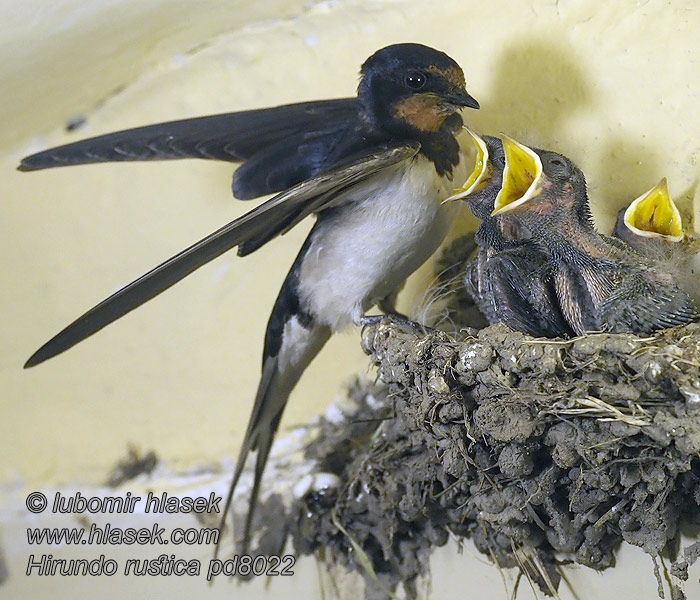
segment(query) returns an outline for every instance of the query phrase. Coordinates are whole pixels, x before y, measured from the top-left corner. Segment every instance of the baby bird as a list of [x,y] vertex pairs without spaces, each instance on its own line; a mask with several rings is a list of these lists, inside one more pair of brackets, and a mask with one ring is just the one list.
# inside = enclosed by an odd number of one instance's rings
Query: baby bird
[[628,206],[620,210],[613,234],[617,238],[623,241],[636,252],[652,260],[674,275],[674,281],[691,296],[697,306],[700,306],[700,288],[698,276],[700,272],[700,246],[699,241],[685,235],[681,213],[669,194],[666,178],[663,178],[658,184],[640,196]]
[[505,164],[504,146],[500,139],[492,136],[480,136],[465,127],[476,146],[475,168],[468,180],[449,200],[462,199],[481,222],[474,238],[479,245],[479,251],[468,267],[465,276],[465,286],[479,309],[490,324],[502,322],[512,328],[534,336],[561,337],[573,333],[558,309],[548,258],[531,239],[531,233],[509,214],[492,216],[495,200],[503,185]]
[[666,178],[663,178],[657,185],[637,198],[628,206],[619,211],[613,235],[623,241],[631,248],[640,254],[652,258],[660,258],[671,251],[679,243],[684,239],[683,225],[679,210],[669,195]]
[[630,332],[647,334],[663,328],[684,324],[699,319],[697,309],[689,296],[676,285],[672,274],[628,248],[615,244],[595,230],[589,206],[584,175],[571,160],[555,152],[530,148],[504,137],[506,164],[502,188],[495,200],[493,216],[512,215],[531,233],[533,241],[549,256],[557,299],[562,314],[571,328],[579,335],[592,331]]

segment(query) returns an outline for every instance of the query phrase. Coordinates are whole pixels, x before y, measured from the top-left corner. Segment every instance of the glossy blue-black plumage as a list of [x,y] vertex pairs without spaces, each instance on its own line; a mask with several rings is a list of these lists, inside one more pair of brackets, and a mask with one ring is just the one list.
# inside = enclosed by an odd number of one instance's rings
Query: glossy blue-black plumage
[[108,134],[43,151],[23,159],[18,169],[26,171],[80,164],[119,161],[165,160],[184,158],[199,158],[244,162],[234,176],[234,192],[242,200],[287,189],[277,197],[227,225],[168,260],[125,287],[77,319],[33,354],[24,366],[31,367],[66,350],[147,301],[203,265],[238,245],[240,255],[247,255],[297,223],[301,218],[324,209],[339,190],[363,180],[378,170],[419,151],[432,160],[437,172],[449,177],[460,156],[454,133],[462,123],[459,114],[448,115],[437,131],[423,132],[401,118],[395,110],[399,103],[417,93],[405,85],[405,75],[420,68],[426,79],[422,94],[437,97],[454,113],[460,106],[479,106],[461,85],[446,84],[444,74],[462,73],[458,65],[446,54],[418,44],[398,44],[380,50],[364,63],[357,98],[319,101],[168,122]]
[[[249,452],[257,452],[250,505],[243,538],[245,552],[263,470],[287,400],[298,378],[332,333],[332,319],[307,299],[315,285],[302,280],[300,267],[322,223],[332,223],[336,233],[343,230],[350,203],[382,198],[382,184],[393,200],[396,169],[407,169],[418,152],[432,162],[436,173],[426,173],[426,186],[443,177],[451,179],[460,154],[454,134],[461,125],[459,107],[479,107],[466,91],[461,68],[444,53],[416,44],[399,44],[379,50],[363,64],[357,98],[314,102],[158,124],[101,136],[49,150],[23,159],[21,171],[94,162],[197,158],[244,162],[234,175],[233,190],[237,198],[246,199],[277,192],[274,197],[143,275],[74,321],[42,347],[25,364],[31,367],[73,346],[179,281],[196,269],[236,246],[240,255],[251,253],[313,213],[320,218],[301,250],[278,295],[266,331],[262,374],[224,511],[225,516]],[[380,260],[361,305],[377,301],[372,290],[383,290],[388,274]],[[334,268],[348,276],[339,281],[353,281],[354,262],[340,260]],[[347,252],[362,241],[362,231],[356,233],[350,223],[352,241]],[[380,219],[379,231],[367,232],[383,240]],[[382,171],[389,170],[389,177],[382,179]],[[351,195],[344,193],[356,185]]]

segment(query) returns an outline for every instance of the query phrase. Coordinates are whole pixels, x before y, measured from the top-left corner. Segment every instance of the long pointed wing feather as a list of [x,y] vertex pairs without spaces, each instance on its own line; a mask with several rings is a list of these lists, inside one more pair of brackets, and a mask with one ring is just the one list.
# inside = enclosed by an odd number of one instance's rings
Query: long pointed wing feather
[[355,98],[340,99],[300,103],[270,108],[222,114],[168,122],[130,129],[100,136],[49,149],[22,159],[19,170],[26,171],[98,162],[161,160],[188,158],[199,158],[235,162],[246,160],[262,149],[300,131],[313,131],[325,128],[334,121],[342,122],[356,115],[358,103]]
[[306,214],[304,208],[321,196],[325,196],[325,205],[317,207],[317,211],[323,210],[336,197],[333,191],[343,189],[356,184],[383,169],[414,156],[419,150],[418,143],[398,146],[383,147],[344,163],[320,175],[301,183],[274,197],[174,256],[123,288],[81,316],[35,352],[25,364],[25,368],[34,366],[68,349],[162,292],[200,267],[234,247],[261,238],[268,241],[297,222]]

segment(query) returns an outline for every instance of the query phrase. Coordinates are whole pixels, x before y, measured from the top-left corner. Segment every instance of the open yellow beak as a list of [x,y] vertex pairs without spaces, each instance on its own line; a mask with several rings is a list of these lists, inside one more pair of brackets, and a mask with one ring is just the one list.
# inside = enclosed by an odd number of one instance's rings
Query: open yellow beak
[[479,190],[486,186],[488,176],[492,172],[492,167],[489,161],[488,149],[484,140],[473,131],[467,127],[463,127],[470,135],[475,145],[476,149],[475,167],[463,187],[456,190],[454,194],[442,202],[444,203],[462,199]]
[[660,238],[675,242],[681,241],[684,236],[681,217],[677,207],[669,195],[666,178],[663,178],[656,186],[633,201],[626,210],[624,216],[624,223],[631,231],[640,236],[651,238]]
[[529,148],[502,134],[502,139],[506,160],[501,189],[495,200],[492,216],[507,212],[521,205],[533,196],[542,175],[542,164],[539,156]]

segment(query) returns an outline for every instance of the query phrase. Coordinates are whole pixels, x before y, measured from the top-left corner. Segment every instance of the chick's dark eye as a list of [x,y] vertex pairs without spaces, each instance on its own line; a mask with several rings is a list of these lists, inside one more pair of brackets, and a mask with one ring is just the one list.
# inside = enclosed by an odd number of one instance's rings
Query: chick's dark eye
[[426,77],[421,73],[417,71],[411,71],[405,75],[404,80],[405,85],[412,89],[416,90],[421,89],[425,85],[426,81]]
[[569,169],[567,163],[560,157],[554,155],[547,157],[547,163],[552,169],[558,173],[568,173]]

